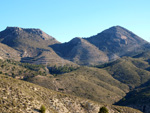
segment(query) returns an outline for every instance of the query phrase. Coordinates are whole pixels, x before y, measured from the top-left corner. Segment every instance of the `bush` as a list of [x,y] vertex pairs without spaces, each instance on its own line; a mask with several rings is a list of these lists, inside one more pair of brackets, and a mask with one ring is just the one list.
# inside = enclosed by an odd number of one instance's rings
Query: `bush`
[[107,108],[105,107],[101,107],[99,113],[109,113]]
[[44,105],[42,105],[40,109],[40,111],[41,113],[45,113],[46,111],[46,109]]

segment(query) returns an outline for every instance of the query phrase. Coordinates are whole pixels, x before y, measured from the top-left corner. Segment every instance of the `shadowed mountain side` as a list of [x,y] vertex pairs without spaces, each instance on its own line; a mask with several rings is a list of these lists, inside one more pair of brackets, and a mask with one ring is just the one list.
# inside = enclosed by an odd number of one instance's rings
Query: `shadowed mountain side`
[[72,66],[78,66],[78,65],[70,61],[64,59],[60,57],[51,49],[47,50],[44,50],[42,53],[35,57],[25,57],[21,59],[21,62],[25,63],[40,64],[47,65],[49,67],[56,65],[57,66],[65,66],[63,65]]
[[126,56],[126,55],[130,56],[135,54],[148,48],[150,48],[150,43],[149,43],[136,35],[130,31],[122,27],[118,26],[114,26],[94,36],[88,38],[84,38],[92,44],[99,48],[102,51],[108,55],[110,61],[117,58],[117,57]]
[[17,61],[20,61],[21,57],[20,59],[20,53],[12,48],[4,44],[0,43],[0,59],[13,59]]
[[85,40],[81,38],[75,38],[70,41],[71,42],[60,44],[56,44],[49,46],[53,48],[55,52],[65,59],[72,61],[75,63],[79,64],[80,65],[91,65],[100,64],[104,63],[108,61],[108,57],[101,51],[96,47]]
[[87,67],[80,67],[80,68],[76,70],[69,73],[63,74],[64,75],[59,75],[53,78],[53,77],[51,78],[39,76],[32,78],[28,80],[27,81],[40,85],[44,87],[58,91],[63,92],[74,95],[86,98],[103,103],[107,103],[111,104],[119,100],[124,96],[125,96],[125,93],[129,91],[129,90],[128,86],[116,80],[104,70],[100,69],[93,68]]
[[150,87],[150,79],[149,81],[137,88],[127,94],[128,95],[124,97],[124,98],[115,104],[123,106],[128,106],[132,107],[136,109],[138,109],[145,113],[149,113],[150,111],[150,89],[149,91]]
[[140,58],[138,59],[149,61],[150,59],[150,48],[149,50],[142,52],[132,57],[135,58]]

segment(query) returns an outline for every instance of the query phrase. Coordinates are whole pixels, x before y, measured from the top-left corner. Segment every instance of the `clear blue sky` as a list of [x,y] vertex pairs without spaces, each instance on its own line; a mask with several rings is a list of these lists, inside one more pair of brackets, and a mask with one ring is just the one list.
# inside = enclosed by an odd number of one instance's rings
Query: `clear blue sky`
[[119,25],[126,28],[130,30],[139,36],[150,42],[150,0],[0,0],[0,31],[4,30],[8,26],[16,26],[24,28],[40,28],[48,34],[54,37],[61,42],[66,42],[70,40],[75,37],[88,37],[96,34],[112,26]]

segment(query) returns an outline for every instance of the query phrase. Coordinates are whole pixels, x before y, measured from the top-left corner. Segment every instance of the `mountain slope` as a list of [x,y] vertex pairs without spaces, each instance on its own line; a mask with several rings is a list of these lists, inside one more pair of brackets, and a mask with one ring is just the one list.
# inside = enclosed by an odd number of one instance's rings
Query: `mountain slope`
[[[26,82],[14,79],[1,75],[0,76],[0,90],[1,88],[0,97],[0,111],[3,112],[19,112],[24,113],[31,112],[36,113],[40,112],[40,108],[43,104],[46,108],[46,113],[71,113],[75,112],[86,113],[95,113],[99,111],[100,107],[104,106],[105,105],[97,103],[91,101],[68,95],[67,95],[49,90],[45,88]],[[106,105],[106,107],[110,110],[108,111],[112,113],[120,111],[123,113],[141,113],[140,111],[130,108],[126,107],[122,107],[110,105]]]
[[14,78],[21,79],[25,80],[25,79],[39,75],[46,76],[46,75],[48,76],[50,75],[48,70],[45,66],[41,65],[36,65],[25,63],[23,63],[17,62],[13,60],[8,60],[9,59],[5,60],[0,60],[0,74],[7,75],[5,76],[10,76]]
[[[18,51],[19,51],[21,58],[21,62],[29,63],[40,64],[47,64],[56,65],[54,64],[64,65],[68,64],[69,65],[76,65],[71,62],[66,60],[65,60],[57,55],[50,47],[47,46],[54,44],[59,43],[58,41],[51,36],[50,36],[41,30],[39,29],[27,29],[16,27],[7,27],[4,31],[0,32],[0,42],[9,46]],[[40,59],[43,58],[45,59]],[[55,64],[53,63],[56,62]],[[48,58],[45,58],[46,57]]]
[[0,43],[0,59],[13,59],[17,61],[20,61],[21,57],[20,59],[20,53],[12,48],[4,44]]
[[58,43],[60,42],[57,41],[52,37],[48,35],[39,29],[27,29],[16,27],[7,27],[4,31],[0,32],[0,41],[5,44],[15,49],[20,51],[21,53],[22,51],[22,56],[25,57],[30,57],[38,55],[40,53],[40,49],[46,49],[49,47],[47,46],[53,44]]
[[150,47],[150,44],[130,31],[122,27],[118,26],[114,26],[94,36],[88,38],[84,38],[92,44],[99,48],[100,50],[104,52],[108,55],[110,60],[116,59],[116,58],[127,55],[131,56],[131,55],[140,52],[138,51],[142,51]]
[[93,68],[87,67],[80,67],[80,68],[74,71],[65,74],[57,75],[59,76],[48,78],[50,77],[37,76],[27,80],[28,81],[42,86],[47,88],[62,92],[78,96],[86,98],[103,103],[111,104],[115,102],[120,100],[121,98],[125,96],[125,95],[129,90],[128,86],[114,79],[107,71],[100,69]]
[[96,47],[85,40],[81,38],[75,38],[70,41],[71,42],[60,44],[56,44],[51,46],[54,50],[57,53],[62,57],[65,59],[67,59],[81,65],[91,65],[100,64],[108,61],[108,59],[106,55]]

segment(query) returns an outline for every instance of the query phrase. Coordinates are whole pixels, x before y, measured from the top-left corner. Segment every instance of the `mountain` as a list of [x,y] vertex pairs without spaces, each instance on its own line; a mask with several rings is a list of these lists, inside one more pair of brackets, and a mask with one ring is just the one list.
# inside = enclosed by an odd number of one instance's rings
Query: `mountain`
[[4,44],[0,43],[0,59],[13,59],[17,61],[20,61],[21,57],[20,58],[20,53],[14,49]]
[[150,43],[144,40],[130,31],[120,26],[115,26],[105,30],[98,34],[94,36],[92,36],[88,38],[75,38],[70,41],[66,43],[60,43],[54,44],[50,46],[55,52],[65,59],[69,60],[80,65],[94,65],[106,63],[106,62],[115,60],[123,56],[132,56],[137,54],[143,51],[150,49]]
[[20,55],[21,59],[21,62],[49,65],[55,65],[55,63],[59,65],[75,65],[74,63],[81,65],[88,65],[86,66],[102,64],[110,61],[115,60],[123,56],[133,56],[148,49],[150,49],[150,44],[130,31],[122,27],[118,26],[114,26],[94,36],[88,37],[90,38],[75,38],[70,41],[66,43],[61,43],[51,36],[50,36],[41,30],[39,29],[27,29],[16,27],[8,27],[3,31],[0,32],[0,42],[18,51]]
[[116,26],[109,28],[94,36],[88,38],[84,38],[92,44],[99,48],[99,49],[108,55],[110,61],[119,57],[126,56],[126,55],[130,56],[135,54],[148,48],[150,48],[150,44],[149,43],[138,36],[136,35],[132,32],[120,26]]
[[[4,31],[0,32],[0,42],[16,50],[20,53],[21,61],[22,62],[38,64],[48,64],[53,65],[57,64],[64,65],[69,64],[67,65],[74,64],[69,61],[65,60],[60,57],[49,47],[47,46],[54,44],[59,43],[56,39],[51,36],[50,36],[41,30],[39,29],[27,29],[16,27],[7,27]],[[55,64],[53,63],[54,61],[55,63]]]
[[21,52],[21,56],[24,57],[32,57],[38,55],[42,50],[43,49],[48,49],[48,45],[54,44],[56,43],[60,43],[52,37],[43,32],[42,30],[38,29],[27,29],[16,27],[7,27],[4,31],[0,32],[0,39],[1,43],[3,43]]
[[12,112],[12,113],[16,112],[27,113],[27,112],[38,113],[40,112],[40,108],[41,106],[45,106],[46,110],[46,113],[72,113],[76,112],[85,113],[98,113],[100,108],[104,106],[112,113],[115,112],[117,113],[121,111],[123,113],[141,113],[140,111],[127,107],[122,107],[111,105],[102,104],[98,103],[85,99],[73,96],[60,93],[41,87],[30,83],[15,79],[0,74],[0,90],[1,88],[0,95],[0,110],[2,113],[6,112],[8,113]]
[[49,46],[52,47],[55,52],[59,54],[59,55],[65,59],[69,60],[80,65],[94,65],[103,63],[108,62],[108,58],[106,54],[98,49],[98,48],[91,44],[87,41],[81,38],[75,38],[73,39],[67,43],[60,44],[56,44]]

